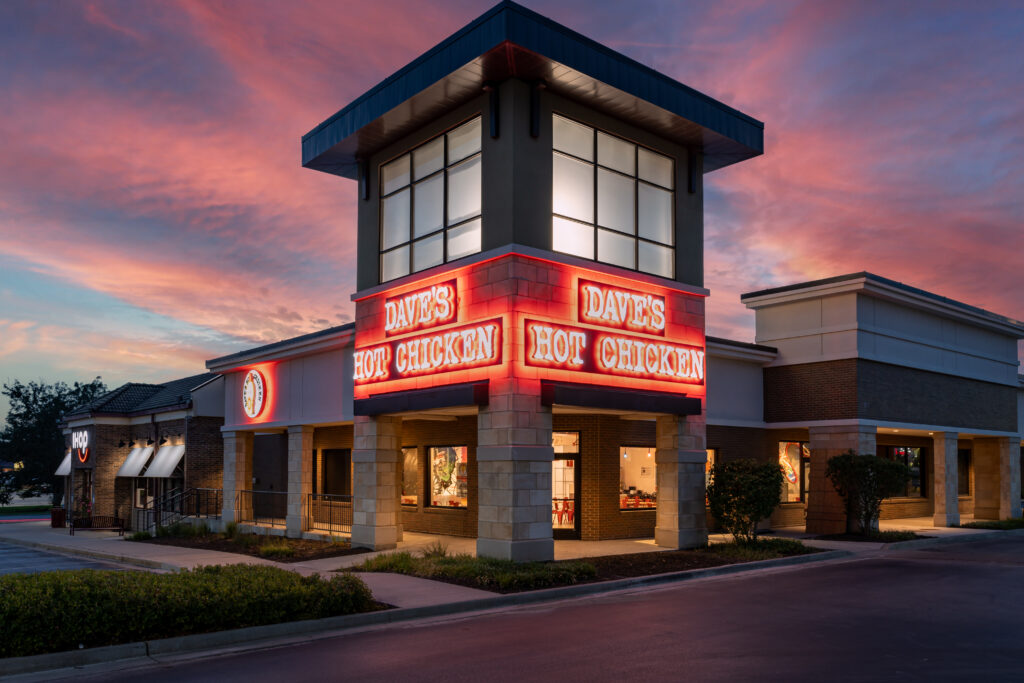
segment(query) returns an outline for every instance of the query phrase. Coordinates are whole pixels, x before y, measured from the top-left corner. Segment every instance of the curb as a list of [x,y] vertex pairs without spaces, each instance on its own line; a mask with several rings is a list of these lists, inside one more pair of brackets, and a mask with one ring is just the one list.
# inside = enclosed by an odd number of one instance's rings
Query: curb
[[138,566],[151,569],[156,569],[168,571],[178,571],[183,568],[178,565],[140,558],[131,557],[80,548],[71,548],[63,546],[0,536],[0,543],[6,543],[45,550],[62,554]]
[[1024,535],[1024,529],[1011,529],[1009,530],[981,530],[976,533],[952,535],[896,542],[882,545],[881,551],[898,550],[909,550],[936,545],[944,545],[956,543],[967,543],[992,540],[999,537]]
[[405,622],[430,617],[444,616],[504,607],[520,606],[611,592],[633,588],[685,582],[700,579],[825,561],[854,556],[850,551],[834,550],[791,557],[734,564],[717,567],[537,590],[437,605],[395,609],[321,619],[289,622],[78,650],[21,657],[0,659],[0,676],[31,673],[164,655],[177,655],[244,644],[240,651],[270,646],[267,641],[287,637],[316,635],[316,639],[336,636],[342,631],[368,626]]

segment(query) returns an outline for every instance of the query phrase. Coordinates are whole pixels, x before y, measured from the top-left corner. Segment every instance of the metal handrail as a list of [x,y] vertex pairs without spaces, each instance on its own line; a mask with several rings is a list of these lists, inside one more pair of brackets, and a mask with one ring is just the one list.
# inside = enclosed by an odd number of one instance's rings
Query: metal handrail
[[160,526],[173,524],[184,518],[217,518],[221,516],[222,500],[222,489],[191,488],[183,491],[173,491],[147,505],[146,510],[153,513],[152,518],[147,525],[147,529],[152,529]]
[[240,523],[276,527],[282,527],[286,526],[287,504],[287,492],[277,491],[240,490],[235,495],[235,520]]
[[315,493],[311,493],[307,495],[306,514],[306,529],[313,531],[324,531],[334,534],[351,534],[353,508],[351,495],[346,495]]

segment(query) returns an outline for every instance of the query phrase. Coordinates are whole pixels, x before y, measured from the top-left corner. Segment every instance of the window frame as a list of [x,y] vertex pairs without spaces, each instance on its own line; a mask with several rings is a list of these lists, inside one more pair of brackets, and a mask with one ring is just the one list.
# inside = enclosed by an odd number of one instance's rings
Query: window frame
[[[560,155],[573,161],[591,165],[593,222],[591,223],[555,212],[553,202],[550,212],[551,217],[552,251],[580,258],[587,258],[554,249],[554,217],[593,229],[593,258],[588,260],[632,271],[669,279],[676,279],[677,234],[676,172],[679,160],[674,156],[624,136],[612,132],[563,113],[557,110],[552,110],[552,128],[556,116],[590,129],[593,133],[591,143],[592,161],[554,147],[554,140],[552,135],[552,187],[554,183],[554,155]],[[633,181],[633,230],[632,234],[600,224],[598,210],[598,181],[601,170]],[[670,225],[671,245],[640,236],[640,183],[670,193]],[[623,142],[633,145],[633,176],[621,171],[601,164],[598,157],[599,137],[602,133]],[[633,240],[633,268],[600,260],[598,251],[600,230]],[[641,149],[670,160],[672,164],[673,187],[669,188],[640,178],[639,174]],[[671,250],[671,275],[665,275],[640,269],[640,242]]]
[[[426,140],[378,164],[378,198],[377,230],[378,242],[378,282],[382,284],[388,282],[471,256],[482,251],[483,175],[483,117],[480,111],[450,126]],[[475,159],[479,160],[481,184],[479,212],[458,222],[449,225],[449,171]],[[442,209],[441,224],[439,228],[423,235],[415,236],[416,202],[416,187],[440,175],[442,182],[441,197]],[[384,201],[405,190],[409,190],[409,207],[407,239],[384,249]],[[449,162],[448,135],[459,128],[475,121],[480,121],[480,150],[453,162]],[[448,234],[453,230],[464,226],[476,220],[480,220],[481,240],[481,249],[449,260]],[[414,152],[442,139],[442,162],[440,168],[420,178],[414,178]],[[418,270],[414,267],[414,244],[423,241],[441,235],[442,261]],[[409,157],[409,179],[407,183],[387,193],[384,187],[384,168],[404,157]],[[404,248],[408,249],[408,270],[404,274],[385,280],[383,263],[385,255]]]
[[[402,478],[402,483],[399,495],[402,506],[414,508],[418,508],[422,499],[422,491],[423,487],[421,484],[422,460],[419,446],[414,445],[410,446],[404,446],[399,449],[402,454],[402,468],[401,472]],[[405,474],[405,461],[406,451],[415,451],[417,464],[416,471],[416,480],[413,486],[414,494],[404,494]],[[407,503],[403,500],[406,495],[416,495],[416,501],[411,503]]]
[[618,511],[631,513],[636,512],[651,512],[657,509],[658,494],[657,487],[657,475],[656,444],[635,444],[625,443],[618,446],[618,462],[620,469],[620,482],[621,480],[621,474],[623,449],[646,449],[652,453],[652,464],[655,468],[654,475],[655,484],[654,495],[654,506],[645,508],[638,507],[636,508],[622,507],[622,492],[620,488],[617,493],[618,501]]
[[[469,499],[469,448],[468,444],[457,444],[445,443],[443,444],[433,444],[424,446],[425,459],[424,461],[429,472],[425,470],[423,480],[427,494],[423,507],[430,510],[441,510],[464,511],[468,510],[470,506]],[[462,506],[438,505],[433,505],[433,481],[432,456],[431,451],[436,448],[466,448],[466,475],[467,479],[466,494],[466,504]]]

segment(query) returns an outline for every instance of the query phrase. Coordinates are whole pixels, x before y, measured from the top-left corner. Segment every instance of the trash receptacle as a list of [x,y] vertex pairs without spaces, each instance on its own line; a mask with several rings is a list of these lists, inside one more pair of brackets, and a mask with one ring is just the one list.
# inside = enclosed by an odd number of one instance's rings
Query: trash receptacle
[[66,515],[64,507],[53,507],[51,510],[51,528],[64,528],[66,521]]

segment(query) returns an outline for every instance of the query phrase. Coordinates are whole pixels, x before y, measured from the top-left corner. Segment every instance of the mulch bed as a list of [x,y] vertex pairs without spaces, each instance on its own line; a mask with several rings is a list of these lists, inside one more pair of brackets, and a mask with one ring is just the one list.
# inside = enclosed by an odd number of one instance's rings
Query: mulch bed
[[159,537],[137,542],[159,544],[224,552],[260,557],[259,548],[264,542],[277,545],[286,544],[295,552],[291,557],[270,557],[262,558],[283,563],[293,563],[325,558],[365,553],[370,551],[363,548],[353,548],[347,543],[335,543],[304,539],[296,539],[277,536],[255,536],[255,541],[248,547],[220,534],[210,534],[208,535],[184,538],[178,537]]

